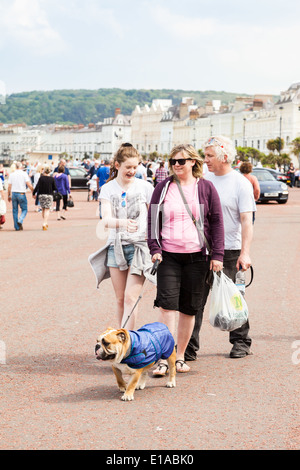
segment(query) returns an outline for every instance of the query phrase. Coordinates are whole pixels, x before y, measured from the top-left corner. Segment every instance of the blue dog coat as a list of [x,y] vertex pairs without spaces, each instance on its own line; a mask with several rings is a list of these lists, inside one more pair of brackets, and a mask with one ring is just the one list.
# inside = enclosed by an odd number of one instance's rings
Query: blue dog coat
[[175,343],[172,335],[166,325],[159,322],[156,322],[145,325],[137,331],[129,330],[129,333],[131,341],[131,350],[129,355],[120,362],[125,364],[134,369],[139,369],[159,360],[160,359],[167,359],[172,354]]

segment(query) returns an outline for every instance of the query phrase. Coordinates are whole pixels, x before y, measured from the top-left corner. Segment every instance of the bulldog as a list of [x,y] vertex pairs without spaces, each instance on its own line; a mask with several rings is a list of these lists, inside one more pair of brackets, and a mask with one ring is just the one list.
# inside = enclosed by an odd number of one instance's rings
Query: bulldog
[[[95,349],[96,359],[107,361],[112,361],[112,368],[116,378],[119,390],[124,393],[121,398],[124,402],[134,400],[134,393],[135,389],[144,389],[146,384],[147,372],[159,359],[167,359],[170,372],[169,380],[166,386],[169,388],[175,387],[176,366],[175,365],[176,355],[174,339],[166,325],[157,322],[145,325],[137,331],[131,330],[109,328],[98,337]],[[123,377],[124,372],[132,374],[127,385]]]

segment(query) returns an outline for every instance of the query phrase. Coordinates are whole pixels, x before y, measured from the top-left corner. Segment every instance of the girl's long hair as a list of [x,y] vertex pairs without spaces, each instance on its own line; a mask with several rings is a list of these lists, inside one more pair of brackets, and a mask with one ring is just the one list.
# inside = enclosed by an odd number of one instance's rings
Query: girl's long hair
[[108,182],[116,178],[118,174],[118,171],[116,167],[115,168],[115,163],[118,162],[120,166],[126,159],[131,158],[138,158],[139,163],[141,161],[141,157],[138,151],[129,143],[125,143],[120,146],[111,162],[110,168],[110,172],[109,177],[107,181]]

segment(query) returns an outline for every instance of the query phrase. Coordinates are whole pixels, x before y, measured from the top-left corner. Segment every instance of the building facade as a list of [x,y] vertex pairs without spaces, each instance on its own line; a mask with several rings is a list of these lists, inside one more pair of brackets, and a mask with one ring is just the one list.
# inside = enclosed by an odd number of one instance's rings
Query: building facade
[[270,95],[256,95],[250,98],[241,97],[236,99],[234,103],[223,107],[219,101],[208,102],[205,106],[197,106],[190,97],[183,98],[179,106],[173,105],[171,100],[153,100],[151,106],[136,106],[131,116],[122,115],[120,108],[116,108],[114,117],[105,118],[103,122],[94,124],[69,126],[45,125],[27,127],[25,124],[0,125],[0,160],[12,160],[26,158],[32,160],[36,157],[43,160],[52,159],[57,160],[62,153],[77,161],[87,157],[92,158],[96,155],[102,160],[111,158],[122,142],[130,142],[145,156],[155,152],[159,155],[167,155],[175,144],[190,143],[200,150],[209,136],[221,134],[232,139],[236,147],[252,147],[268,154],[267,141],[281,137],[284,141],[283,153],[289,153],[297,168],[298,164],[296,157],[291,152],[290,144],[295,138],[300,136],[300,83],[294,83],[285,91],[280,93],[279,99],[275,103]]
[[149,108],[147,104],[143,107],[137,106],[136,107],[131,116],[131,130],[132,142],[140,153],[148,155],[154,152],[161,153],[161,121],[165,111],[167,111],[172,105],[172,100],[166,100],[163,99],[159,100],[154,100]]
[[103,123],[91,124],[87,126],[79,125],[70,126],[46,125],[36,126],[16,125],[0,125],[0,160],[7,161],[20,160],[24,158],[42,163],[53,161],[57,163],[59,156],[63,154],[74,160],[81,160],[84,158],[93,158],[96,156],[104,160],[109,160],[123,141],[131,142],[131,125],[130,116],[122,115],[120,109],[117,107],[114,117],[105,119]]

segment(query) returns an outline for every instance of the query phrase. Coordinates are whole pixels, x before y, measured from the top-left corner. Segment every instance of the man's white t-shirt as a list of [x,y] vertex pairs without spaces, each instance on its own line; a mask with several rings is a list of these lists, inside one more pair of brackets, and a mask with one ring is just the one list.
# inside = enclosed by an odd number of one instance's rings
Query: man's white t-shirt
[[29,177],[26,171],[20,170],[18,169],[13,172],[9,175],[8,184],[12,184],[11,191],[11,192],[15,192],[24,193],[27,191],[27,182],[31,182]]
[[222,176],[217,176],[212,172],[207,172],[205,178],[213,183],[219,195],[223,213],[225,237],[225,250],[236,250],[241,249],[241,226],[240,213],[247,212],[256,212],[256,207],[253,194],[253,188],[250,182],[245,177],[235,170],[233,170]]
[[136,173],[136,175],[135,176],[140,179],[145,179],[146,181],[147,175],[147,171],[143,164],[141,162],[138,166]]
[[[132,219],[137,221],[138,225],[138,232],[130,233],[123,229],[117,229],[123,232],[122,237],[123,243],[126,244],[126,237],[130,238],[130,240],[145,241],[147,232],[147,222],[148,206],[150,203],[153,191],[153,186],[146,181],[138,178],[134,178],[133,182],[128,189],[124,191],[115,178],[101,187],[101,199],[109,200],[111,204],[112,216],[118,219]],[[110,240],[114,240],[116,235],[116,229],[110,229],[109,238]],[[122,197],[125,192],[127,194]]]

